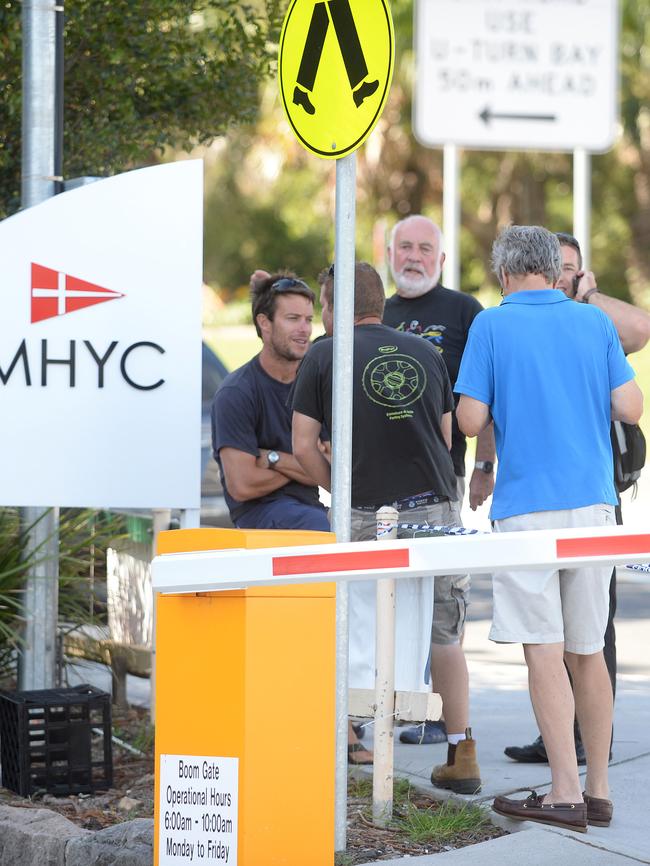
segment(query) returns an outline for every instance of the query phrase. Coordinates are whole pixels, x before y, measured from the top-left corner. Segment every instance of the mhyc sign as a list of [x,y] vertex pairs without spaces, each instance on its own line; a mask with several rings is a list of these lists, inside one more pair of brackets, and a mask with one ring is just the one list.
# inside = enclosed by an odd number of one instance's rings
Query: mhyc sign
[[200,457],[202,227],[202,164],[196,160],[129,172],[58,196],[0,223],[0,280],[3,308],[0,324],[0,397],[4,421],[0,428],[0,488],[3,504],[27,506],[162,507],[194,508],[199,505]]

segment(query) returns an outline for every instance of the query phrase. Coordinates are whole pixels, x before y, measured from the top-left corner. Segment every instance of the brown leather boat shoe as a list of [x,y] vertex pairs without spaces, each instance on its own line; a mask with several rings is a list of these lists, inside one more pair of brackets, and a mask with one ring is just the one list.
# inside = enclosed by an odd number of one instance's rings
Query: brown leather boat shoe
[[535,791],[531,791],[531,795],[524,800],[515,800],[500,796],[495,799],[492,806],[493,811],[512,819],[532,821],[584,833],[587,829],[587,806],[584,802],[580,803],[559,803],[545,804],[542,796],[538,795]]
[[590,797],[583,792],[583,798],[587,808],[587,818],[588,824],[596,826],[607,827],[610,825],[613,814],[613,802],[609,799]]

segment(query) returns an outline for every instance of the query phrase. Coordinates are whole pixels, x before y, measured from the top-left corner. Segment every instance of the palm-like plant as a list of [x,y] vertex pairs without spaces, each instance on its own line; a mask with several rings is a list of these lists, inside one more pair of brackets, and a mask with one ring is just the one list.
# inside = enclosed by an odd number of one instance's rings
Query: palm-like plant
[[20,638],[20,624],[21,592],[24,581],[26,565],[22,558],[25,547],[25,536],[21,529],[17,509],[2,507],[0,511],[0,682],[8,678],[14,671]]
[[[92,622],[103,615],[103,607],[97,608],[95,603],[94,582],[105,578],[105,552],[109,541],[124,534],[124,518],[107,512],[98,512],[86,509],[66,509],[61,512],[59,524],[59,619],[64,622],[78,624]],[[0,684],[14,679],[21,642],[22,622],[22,592],[29,567],[43,560],[43,551],[37,550],[26,556],[26,539],[29,530],[21,526],[18,509],[0,506]]]

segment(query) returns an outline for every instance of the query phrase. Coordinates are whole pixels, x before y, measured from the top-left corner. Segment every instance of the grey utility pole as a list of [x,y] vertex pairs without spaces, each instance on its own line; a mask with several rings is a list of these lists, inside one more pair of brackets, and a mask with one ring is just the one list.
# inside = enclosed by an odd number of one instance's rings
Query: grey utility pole
[[[332,526],[337,542],[349,542],[351,535],[351,480],[353,407],[352,390],[352,378],[354,343],[354,311],[356,208],[356,152],[336,160],[335,260],[334,281],[334,343],[332,448],[337,458],[332,461]],[[346,850],[347,782],[348,766],[347,762],[349,633],[348,587],[341,582],[336,587],[336,733],[335,851]]]
[[[22,174],[21,197],[23,209],[39,204],[55,194],[56,94],[56,19],[64,7],[36,0],[24,0],[22,10],[23,56]],[[58,611],[58,508],[28,507],[20,510],[23,530],[29,530],[25,557],[35,561],[29,571],[24,595],[25,641],[19,665],[19,688],[24,689],[42,689],[54,686],[56,663],[56,631]]]

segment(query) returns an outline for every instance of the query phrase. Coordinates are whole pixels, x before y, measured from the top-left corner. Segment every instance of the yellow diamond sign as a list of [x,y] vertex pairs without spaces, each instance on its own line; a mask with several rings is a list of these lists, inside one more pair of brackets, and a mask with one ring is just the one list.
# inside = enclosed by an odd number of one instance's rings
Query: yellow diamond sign
[[303,146],[320,157],[340,158],[356,150],[369,135],[383,111],[389,92],[394,63],[394,35],[391,15],[387,0],[292,0],[284,21],[280,44],[278,77],[280,92],[286,114],[297,138]]

